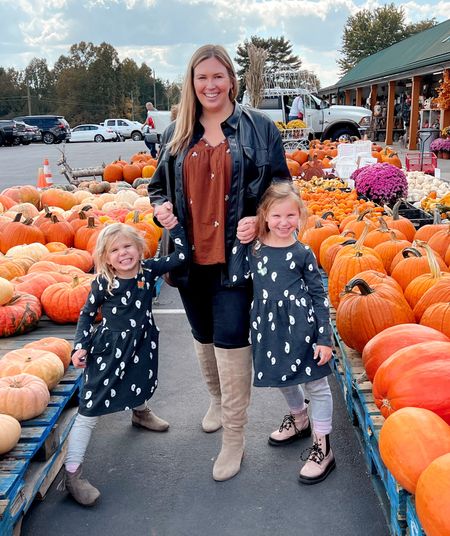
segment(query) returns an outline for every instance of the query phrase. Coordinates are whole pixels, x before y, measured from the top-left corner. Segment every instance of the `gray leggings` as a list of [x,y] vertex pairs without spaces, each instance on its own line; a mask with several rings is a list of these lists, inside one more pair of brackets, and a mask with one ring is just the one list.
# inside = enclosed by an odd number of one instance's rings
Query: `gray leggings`
[[[328,383],[327,376],[318,380],[312,381],[304,384],[305,389],[311,401],[311,416],[314,430],[321,435],[325,435],[330,433],[332,428],[332,423],[333,403],[331,391]],[[305,405],[305,397],[303,389],[300,385],[279,388],[285,399],[292,414],[298,413],[304,409]]]
[[[85,453],[89,444],[92,433],[97,424],[99,417],[90,417],[84,416],[78,413],[76,417],[68,438],[68,448],[65,460],[65,465],[79,465],[83,463]],[[143,410],[146,406],[146,402],[140,406],[133,409],[137,410]]]

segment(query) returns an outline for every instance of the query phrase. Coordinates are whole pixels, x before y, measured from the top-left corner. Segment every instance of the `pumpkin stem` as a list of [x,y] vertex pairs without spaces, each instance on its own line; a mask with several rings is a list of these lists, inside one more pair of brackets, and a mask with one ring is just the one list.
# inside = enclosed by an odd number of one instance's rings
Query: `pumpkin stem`
[[357,219],[357,221],[362,221],[366,215],[370,213],[371,211],[371,209],[364,209],[359,215]]
[[433,212],[433,225],[438,225],[442,223],[442,220],[441,215],[439,210],[435,208]]
[[393,411],[393,409],[389,400],[387,399],[382,399],[382,402],[381,407],[385,407],[388,408],[389,411]]
[[355,277],[349,281],[345,287],[344,292],[348,293],[352,292],[354,287],[358,287],[359,290],[361,295],[366,296],[376,291],[375,290],[375,289],[369,286],[369,285],[366,281],[361,278]]
[[77,287],[80,283],[79,280],[78,275],[73,275],[72,284],[72,288],[73,288]]
[[418,257],[422,257],[423,256],[421,252],[417,249],[413,247],[409,247],[402,250],[402,254],[404,258],[412,257],[413,256]]
[[402,218],[399,214],[399,210],[401,205],[404,201],[404,200],[405,199],[401,198],[394,204],[392,212],[392,219],[394,220],[398,220]]
[[432,278],[434,279],[438,279],[442,277],[441,270],[439,265],[435,254],[431,247],[425,242],[420,241],[416,241],[418,245],[424,248],[426,252]]

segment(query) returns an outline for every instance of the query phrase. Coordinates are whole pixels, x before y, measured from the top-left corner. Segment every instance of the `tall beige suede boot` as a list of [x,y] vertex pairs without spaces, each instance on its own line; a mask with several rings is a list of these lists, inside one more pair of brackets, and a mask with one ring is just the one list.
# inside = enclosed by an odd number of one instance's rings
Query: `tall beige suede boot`
[[217,431],[222,427],[221,392],[216,357],[213,344],[203,344],[194,339],[194,347],[200,366],[202,374],[204,379],[211,399],[209,407],[202,421],[202,428],[205,432],[210,433]]
[[247,422],[247,410],[250,400],[252,365],[252,358],[251,345],[237,349],[226,349],[215,347],[222,395],[222,419],[223,429],[222,446],[213,468],[213,478],[217,481],[224,481],[230,479],[239,472],[244,451],[244,427]]

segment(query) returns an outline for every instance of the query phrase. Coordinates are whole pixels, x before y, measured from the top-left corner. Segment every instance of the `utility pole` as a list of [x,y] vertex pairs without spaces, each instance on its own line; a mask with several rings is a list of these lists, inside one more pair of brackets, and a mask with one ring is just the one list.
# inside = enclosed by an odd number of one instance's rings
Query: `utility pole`
[[153,97],[154,103],[153,103],[155,108],[157,108],[156,103],[156,74],[154,68],[153,71]]
[[32,115],[31,108],[31,98],[30,89],[28,85],[27,88],[27,95],[28,111],[28,115]]
[[131,92],[131,108],[132,118],[133,122],[135,118],[134,115],[134,95],[132,90]]

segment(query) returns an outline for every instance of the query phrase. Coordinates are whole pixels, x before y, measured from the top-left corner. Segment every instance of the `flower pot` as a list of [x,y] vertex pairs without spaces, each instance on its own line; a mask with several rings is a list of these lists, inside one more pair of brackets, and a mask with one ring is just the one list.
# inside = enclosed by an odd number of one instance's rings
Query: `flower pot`
[[442,151],[442,159],[450,159],[450,151]]

